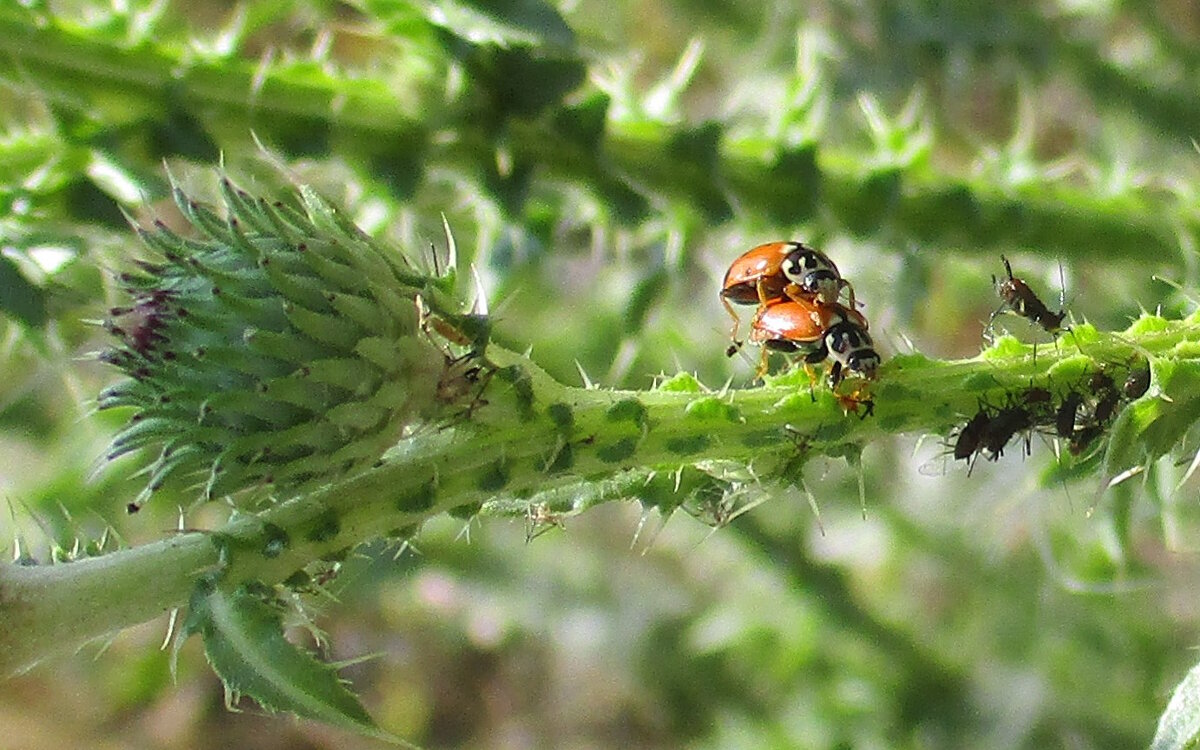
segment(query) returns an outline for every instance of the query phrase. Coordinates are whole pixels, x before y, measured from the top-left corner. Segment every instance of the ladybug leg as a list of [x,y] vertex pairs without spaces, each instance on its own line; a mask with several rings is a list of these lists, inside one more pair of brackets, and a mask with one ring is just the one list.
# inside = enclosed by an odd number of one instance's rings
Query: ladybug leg
[[848,291],[848,303],[847,307],[851,310],[856,310],[857,303],[853,286],[848,282],[844,282],[844,286]]
[[794,301],[803,303],[807,301],[807,299],[803,290],[799,285],[793,282],[789,282],[783,289],[784,295]]
[[815,388],[818,381],[818,378],[811,365],[822,362],[828,357],[828,348],[823,342],[821,346],[804,357],[803,364],[805,371],[808,375],[810,380],[810,394],[814,402],[816,401],[815,392]]
[[741,347],[743,343],[737,339],[737,335],[740,324],[740,319],[732,306],[726,297],[722,296],[722,303],[733,321],[733,326],[730,334],[732,342],[726,352],[727,356],[732,357]]
[[756,284],[756,289],[760,304],[760,310],[766,307],[770,300],[768,299],[765,286],[765,279],[759,278]]
[[816,372],[806,358],[802,363],[805,372],[809,379],[810,385],[810,395],[811,399],[814,403],[816,402],[815,389],[818,379]]
[[[860,420],[865,418],[874,414],[874,401],[868,396],[864,397],[861,390],[857,390],[851,394],[847,395],[836,394],[839,403],[842,407],[844,412],[848,413],[852,412],[859,416]],[[859,406],[865,406],[865,409],[860,415],[859,410]]]
[[837,362],[835,361],[830,370],[829,376],[830,388],[836,392],[838,386],[844,377],[844,370],[841,362]]
[[764,344],[761,348],[760,363],[756,373],[757,379],[762,380],[768,371],[768,364],[769,348]]

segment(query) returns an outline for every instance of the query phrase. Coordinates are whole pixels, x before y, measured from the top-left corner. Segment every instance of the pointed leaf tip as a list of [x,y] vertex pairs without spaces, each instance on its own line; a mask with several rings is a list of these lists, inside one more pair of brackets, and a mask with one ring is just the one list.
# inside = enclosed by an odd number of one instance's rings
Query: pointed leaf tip
[[209,663],[220,678],[231,700],[243,695],[252,698],[268,711],[284,711],[401,745],[409,744],[378,727],[357,698],[346,686],[333,667],[318,660],[308,651],[288,641],[284,636],[282,608],[269,590],[251,583],[229,592],[206,581],[198,585],[193,595],[183,636],[201,633]]
[[1192,668],[1176,688],[1164,712],[1160,718],[1151,746],[1151,750],[1181,750],[1194,747],[1200,742],[1200,664]]

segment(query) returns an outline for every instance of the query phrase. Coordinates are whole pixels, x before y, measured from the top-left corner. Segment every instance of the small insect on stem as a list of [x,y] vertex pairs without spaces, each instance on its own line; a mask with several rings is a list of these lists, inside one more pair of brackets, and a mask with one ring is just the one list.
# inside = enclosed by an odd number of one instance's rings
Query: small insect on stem
[[530,543],[548,531],[555,528],[565,530],[564,518],[563,514],[553,512],[543,503],[529,505],[526,514],[526,543]]
[[953,451],[954,460],[965,460],[968,465],[968,477],[973,469],[976,455],[982,450],[985,431],[991,419],[991,415],[985,407],[981,405],[979,410],[961,429],[956,436]]
[[[1062,308],[1058,313],[1051,312],[1024,280],[1014,276],[1010,263],[1005,256],[1000,255],[1008,278],[998,279],[993,275],[993,282],[999,295],[1006,305],[1016,313],[1044,329],[1048,333],[1056,335],[1064,330],[1062,324],[1066,311]],[[1002,307],[990,316],[989,328],[997,315],[1004,309]]]
[[[443,371],[438,380],[435,390],[435,397],[442,404],[452,404],[471,394],[471,400],[465,412],[467,418],[473,413],[474,409],[487,403],[483,398],[483,392],[496,370],[484,356],[475,348],[471,339],[449,323],[431,312],[418,294],[415,299],[419,326],[429,340],[440,348],[443,358]],[[449,348],[450,344],[465,348],[465,353],[454,355]],[[446,342],[438,342],[438,336]]]
[[1151,374],[1148,360],[1147,362],[1135,363],[1131,368],[1122,388],[1125,397],[1132,400],[1139,398],[1146,393],[1150,386]]

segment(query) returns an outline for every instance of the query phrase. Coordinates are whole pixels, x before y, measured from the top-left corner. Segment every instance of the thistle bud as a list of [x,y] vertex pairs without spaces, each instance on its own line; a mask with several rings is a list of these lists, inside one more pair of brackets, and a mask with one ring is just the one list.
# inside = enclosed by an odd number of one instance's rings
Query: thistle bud
[[118,343],[99,357],[128,376],[99,395],[99,408],[133,407],[131,421],[113,440],[108,458],[147,448],[158,448],[142,498],[168,483],[198,490],[204,500],[258,486],[278,498],[370,466],[407,431],[453,412],[454,401],[479,397],[468,390],[446,394],[447,369],[468,360],[485,367],[486,330],[475,313],[461,313],[452,295],[453,269],[440,277],[421,273],[400,252],[371,240],[312,192],[301,190],[302,211],[248,195],[222,179],[224,206],[221,212],[191,199],[176,187],[175,202],[195,231],[185,237],[159,222],[136,233],[156,256],[117,277],[130,302],[110,310],[104,325]]

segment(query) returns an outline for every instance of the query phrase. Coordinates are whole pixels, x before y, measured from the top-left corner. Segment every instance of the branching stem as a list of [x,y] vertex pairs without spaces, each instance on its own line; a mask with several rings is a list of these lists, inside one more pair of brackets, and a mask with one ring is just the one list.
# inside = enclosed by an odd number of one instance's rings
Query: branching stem
[[525,357],[492,346],[488,355],[500,372],[519,375],[506,380],[498,375],[473,413],[442,429],[430,429],[403,440],[377,467],[253,515],[237,514],[220,530],[182,533],[156,543],[65,564],[0,568],[0,675],[22,671],[44,657],[153,618],[185,603],[198,574],[219,569],[230,584],[254,579],[275,584],[318,559],[338,559],[357,544],[383,536],[408,537],[428,518],[447,511],[511,513],[516,509],[548,506],[556,512],[574,513],[599,502],[638,495],[637,486],[653,475],[739,464],[752,476],[787,481],[810,454],[845,455],[883,433],[946,433],[984,403],[998,404],[1022,389],[1037,386],[1061,391],[1078,386],[1092,368],[1122,364],[1137,356],[1176,361],[1200,359],[1200,329],[1194,320],[1171,322],[1147,316],[1123,334],[1102,334],[1082,325],[1052,346],[1029,347],[1007,337],[976,359],[937,363],[914,354],[891,359],[872,391],[876,413],[867,419],[845,414],[827,389],[819,388],[814,401],[803,373],[780,376],[765,386],[717,393],[705,390],[692,378],[680,375],[658,389],[642,392],[576,388],[558,384]]

